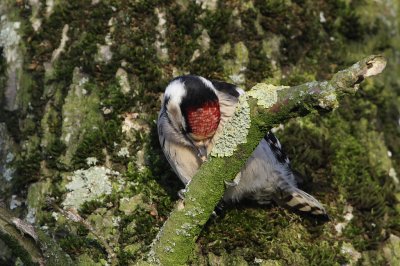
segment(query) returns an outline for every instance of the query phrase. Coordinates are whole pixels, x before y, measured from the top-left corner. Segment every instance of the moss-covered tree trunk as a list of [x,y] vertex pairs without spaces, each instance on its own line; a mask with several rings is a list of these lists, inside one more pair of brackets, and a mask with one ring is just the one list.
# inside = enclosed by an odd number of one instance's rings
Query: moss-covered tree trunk
[[[192,260],[192,264],[255,264],[308,265],[339,264],[360,262],[372,265],[386,263],[397,264],[399,236],[398,172],[400,163],[399,92],[400,7],[398,1],[187,1],[183,0],[157,1],[86,0],[82,1],[18,1],[4,0],[0,5],[0,204],[11,211],[13,216],[35,226],[36,230],[53,240],[78,264],[131,264],[147,256],[150,245],[169,215],[177,198],[176,193],[182,187],[160,151],[154,124],[159,108],[159,98],[169,80],[176,75],[191,73],[235,83],[247,89],[260,82],[291,87],[311,81],[332,80],[332,74],[371,54],[382,54],[389,60],[385,72],[377,78],[362,83],[356,96],[339,98],[339,107],[334,112],[321,116],[309,105],[304,111],[312,112],[307,117],[289,120],[277,128],[277,134],[290,158],[294,168],[304,176],[303,189],[317,196],[327,207],[332,221],[322,225],[274,206],[265,207],[242,205],[230,207],[225,216],[213,219],[202,229]],[[0,241],[0,264],[14,264],[23,259],[7,243]],[[280,119],[261,125],[261,131]]]

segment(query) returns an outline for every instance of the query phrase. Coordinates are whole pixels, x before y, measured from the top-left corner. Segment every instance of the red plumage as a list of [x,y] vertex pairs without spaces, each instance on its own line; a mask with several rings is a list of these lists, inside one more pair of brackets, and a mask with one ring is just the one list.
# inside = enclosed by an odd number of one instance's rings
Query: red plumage
[[193,134],[200,137],[208,137],[214,133],[218,127],[220,120],[221,115],[218,101],[208,101],[200,107],[196,108],[187,108],[187,121],[189,125],[190,131]]

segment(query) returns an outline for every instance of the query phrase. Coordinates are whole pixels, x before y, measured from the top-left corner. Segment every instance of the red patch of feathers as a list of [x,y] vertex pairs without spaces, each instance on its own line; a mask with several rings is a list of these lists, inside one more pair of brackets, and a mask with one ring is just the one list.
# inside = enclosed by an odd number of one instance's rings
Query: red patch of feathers
[[188,123],[192,133],[198,136],[204,137],[208,137],[215,132],[219,124],[220,118],[220,112],[219,105],[218,101],[209,101],[202,106],[198,108],[188,108],[187,111],[188,116],[187,117]]

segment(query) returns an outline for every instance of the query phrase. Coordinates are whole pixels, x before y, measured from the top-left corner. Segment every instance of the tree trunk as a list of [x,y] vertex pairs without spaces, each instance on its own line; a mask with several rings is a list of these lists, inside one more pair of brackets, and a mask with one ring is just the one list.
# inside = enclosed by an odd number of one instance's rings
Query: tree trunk
[[[400,7],[396,1],[319,1],[229,1],[207,0],[130,1],[110,0],[60,1],[4,0],[0,5],[0,205],[25,225],[32,225],[38,236],[38,243],[26,234],[22,235],[11,220],[1,220],[4,226],[14,232],[20,246],[27,241],[41,254],[31,255],[33,262],[56,264],[59,255],[68,263],[83,265],[101,264],[126,265],[146,259],[154,238],[164,232],[175,214],[169,218],[177,199],[177,192],[182,186],[163,156],[158,143],[155,122],[160,105],[159,98],[173,76],[190,73],[237,84],[246,90],[260,84],[273,84],[280,88],[273,97],[284,104],[276,104],[257,114],[250,112],[251,120],[247,142],[239,145],[240,157],[214,158],[203,167],[217,168],[232,160],[224,171],[215,171],[213,195],[203,199],[206,206],[194,228],[181,228],[182,236],[190,232],[189,257],[180,257],[180,263],[207,264],[325,265],[334,263],[397,264],[400,227],[398,177],[400,161],[399,93]],[[317,196],[327,208],[332,220],[323,225],[275,206],[254,206],[244,202],[230,207],[224,216],[212,219],[203,227],[223,191],[223,185],[219,180],[233,178],[266,131],[280,122],[276,132],[295,169],[303,176],[303,189]],[[372,54],[382,54],[388,61],[385,71],[378,77],[361,82],[359,92],[349,97],[345,91],[334,97],[333,91],[349,88],[362,80],[358,76],[342,76],[345,72],[337,72]],[[0,241],[0,264],[29,263],[28,259],[4,239]],[[157,256],[175,242],[167,244],[152,245]],[[261,110],[254,99],[249,99],[251,110]],[[320,116],[325,108],[336,110]],[[328,90],[313,90],[317,84]],[[185,210],[194,202],[183,202]],[[316,93],[314,98],[308,97],[311,89]],[[55,246],[58,252],[43,247]],[[199,193],[196,188],[188,193]],[[202,180],[200,176],[191,185]],[[300,97],[301,102],[291,101]]]

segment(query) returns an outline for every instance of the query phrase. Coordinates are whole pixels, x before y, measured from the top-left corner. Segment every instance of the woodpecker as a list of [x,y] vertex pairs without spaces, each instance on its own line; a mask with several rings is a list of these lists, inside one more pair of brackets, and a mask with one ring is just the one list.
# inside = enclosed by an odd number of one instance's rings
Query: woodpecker
[[[210,80],[200,76],[188,75],[174,78],[166,88],[157,124],[160,144],[169,163],[182,182],[187,185],[198,170],[201,165],[209,156],[218,134],[223,129],[224,125],[233,115],[240,95],[245,92],[236,86],[225,82]],[[295,177],[291,169],[289,160],[283,151],[279,141],[272,132],[268,132],[254,151],[241,170],[236,176],[232,182],[226,182],[226,190],[222,200],[226,202],[237,202],[245,198],[254,200],[260,204],[268,204],[273,201],[280,205],[305,213],[326,218],[328,217],[322,204],[312,196],[297,187]]]

